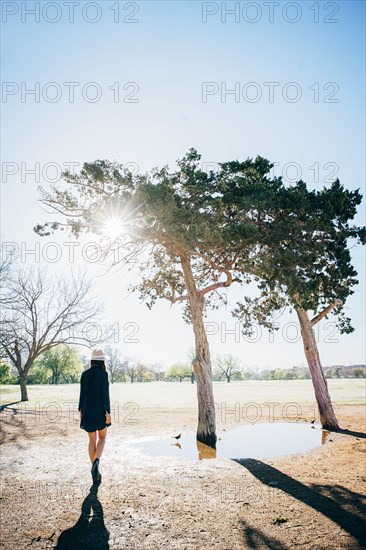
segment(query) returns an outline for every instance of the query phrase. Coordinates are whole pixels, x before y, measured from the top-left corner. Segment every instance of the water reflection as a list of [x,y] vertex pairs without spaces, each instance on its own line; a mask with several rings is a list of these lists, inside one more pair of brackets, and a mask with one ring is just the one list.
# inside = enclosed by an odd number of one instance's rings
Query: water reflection
[[328,430],[322,430],[322,444],[325,444],[330,433],[330,431]]
[[133,447],[148,455],[179,457],[196,460],[222,458],[267,458],[305,452],[326,442],[329,432],[322,430],[320,425],[311,425],[303,423],[260,423],[252,425],[242,425],[226,431],[219,433],[216,449],[196,440],[196,433],[183,434],[178,442],[172,443],[171,438],[138,442],[134,443]]
[[216,458],[216,449],[209,446],[197,440],[196,439],[196,443],[198,455],[199,460]]

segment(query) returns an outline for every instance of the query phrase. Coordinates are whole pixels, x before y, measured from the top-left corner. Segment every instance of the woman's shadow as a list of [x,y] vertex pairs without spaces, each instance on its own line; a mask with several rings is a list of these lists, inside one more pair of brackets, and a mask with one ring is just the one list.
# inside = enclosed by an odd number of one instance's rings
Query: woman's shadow
[[86,550],[109,550],[109,533],[104,524],[103,511],[102,505],[98,499],[98,494],[99,484],[93,484],[89,492],[82,505],[80,518],[74,526],[62,532],[59,537],[56,545],[53,549],[62,550],[79,550],[82,548]]

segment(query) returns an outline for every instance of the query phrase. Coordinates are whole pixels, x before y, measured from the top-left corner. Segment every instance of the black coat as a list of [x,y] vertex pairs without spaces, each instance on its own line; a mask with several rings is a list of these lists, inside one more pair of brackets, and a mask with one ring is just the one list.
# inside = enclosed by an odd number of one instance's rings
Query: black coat
[[103,430],[106,426],[106,412],[110,413],[110,403],[108,375],[106,371],[99,367],[93,366],[82,373],[80,383],[80,392],[79,405],[78,409],[82,412],[80,427],[88,432],[93,432],[97,430]]

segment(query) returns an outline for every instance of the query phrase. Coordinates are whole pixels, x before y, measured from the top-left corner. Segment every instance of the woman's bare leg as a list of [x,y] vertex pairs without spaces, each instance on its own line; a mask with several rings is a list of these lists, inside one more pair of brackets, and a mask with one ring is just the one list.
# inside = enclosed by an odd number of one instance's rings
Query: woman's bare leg
[[98,442],[97,442],[95,458],[96,458],[100,459],[102,455],[104,449],[106,436],[107,432],[107,428],[102,429],[104,430],[98,430]]
[[96,432],[88,432],[89,438],[89,443],[88,450],[91,463],[93,463],[96,457],[97,446],[96,441],[96,436],[97,436]]

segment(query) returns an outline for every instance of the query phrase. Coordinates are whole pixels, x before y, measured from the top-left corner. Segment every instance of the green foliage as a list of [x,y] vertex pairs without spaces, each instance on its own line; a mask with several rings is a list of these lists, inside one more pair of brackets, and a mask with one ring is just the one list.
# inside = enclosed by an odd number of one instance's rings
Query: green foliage
[[0,363],[0,384],[12,384],[16,383],[15,380],[12,367],[10,364],[5,361],[1,360]]
[[165,374],[165,379],[168,380],[179,380],[179,382],[182,382],[185,378],[189,378],[191,377],[192,369],[190,365],[180,363],[176,363],[169,368]]
[[[309,190],[302,180],[285,188],[281,178],[271,178],[270,174],[273,164],[261,157],[220,163],[217,171],[206,173],[200,167],[201,156],[192,148],[177,162],[177,169],[171,172],[168,167],[156,168],[149,173],[132,175],[119,164],[103,160],[84,164],[79,175],[63,174],[66,188],[54,186],[50,192],[41,189],[43,203],[66,216],[66,228],[77,237],[81,231],[94,231],[108,250],[108,238],[102,231],[108,216],[118,216],[127,228],[118,238],[118,242],[127,242],[133,234],[135,241],[149,246],[149,258],[140,262],[141,280],[130,289],[139,292],[140,297],[150,309],[158,299],[187,303],[187,282],[183,275],[181,259],[189,258],[197,290],[206,291],[204,307],[217,308],[227,303],[225,289],[233,282],[249,283],[254,280],[258,285],[258,294],[253,300],[245,296],[234,311],[234,315],[242,320],[244,333],[250,334],[254,320],[272,330],[272,316],[285,307],[307,309],[316,313],[337,299],[343,301],[332,311],[341,332],[352,332],[350,320],[345,314],[344,305],[357,283],[357,274],[351,262],[350,242],[365,244],[366,228],[350,225],[362,198],[359,190],[349,191],[336,180],[329,188]],[[34,228],[40,234],[49,234],[65,226],[57,221]],[[183,317],[190,323],[190,309],[186,306]]]
[[146,369],[145,369],[140,373],[138,381],[139,380],[141,382],[152,382],[154,379],[154,375],[150,370]]
[[252,372],[248,370],[243,370],[241,373],[241,379],[244,380],[258,379],[258,375],[257,374]]
[[230,354],[222,356],[217,356],[214,362],[216,369],[216,376],[220,379],[224,376],[229,383],[233,379],[241,379],[241,371],[242,371],[240,363],[237,359]]
[[[140,262],[141,281],[130,289],[139,292],[141,299],[151,308],[158,299],[166,299],[174,303],[180,301],[187,303],[186,281],[183,275],[181,260],[188,257],[194,276],[197,290],[205,293],[204,307],[218,308],[226,302],[225,288],[235,282],[249,283],[251,262],[262,236],[257,212],[263,209],[282,185],[279,179],[269,180],[266,174],[272,165],[267,161],[259,157],[253,161],[249,159],[242,163],[236,161],[220,164],[217,172],[207,173],[200,168],[200,156],[195,149],[190,149],[184,157],[177,161],[177,169],[171,172],[166,166],[143,175],[126,174],[121,165],[104,161],[85,163],[79,175],[64,174],[66,189],[53,187],[50,193],[42,190],[42,201],[66,217],[66,224],[72,234],[77,235],[83,230],[99,234],[102,243],[109,241],[103,234],[103,227],[108,216],[117,215],[126,224],[126,232],[119,235],[118,242],[125,242],[132,234],[137,242],[149,244],[149,259]],[[52,222],[35,228],[39,234],[47,234],[63,227]],[[238,207],[232,204],[240,183],[246,194],[241,193],[240,216],[236,216]],[[237,262],[238,257],[250,258],[248,266]],[[184,313],[185,319],[190,322],[190,309],[186,307]]]
[[310,375],[309,370],[301,367],[293,367],[290,369],[281,369],[283,368],[275,369],[271,369],[263,370],[260,374],[258,378],[264,380],[288,380],[309,379]]
[[335,379],[344,378],[366,378],[366,367],[361,365],[357,366],[352,366],[348,367],[342,366],[336,366],[329,368],[325,370],[325,374],[326,378],[331,378]]
[[79,381],[83,366],[79,356],[75,349],[62,345],[58,345],[42,354],[35,364],[35,367],[43,372],[44,381],[34,382],[32,383],[49,383],[53,384],[66,383],[74,383]]
[[44,368],[40,363],[36,361],[31,367],[27,379],[27,383],[31,385],[34,384],[50,384],[52,379],[52,375],[50,371]]
[[366,368],[353,368],[351,371],[352,377],[357,378],[366,378]]
[[[353,288],[357,283],[357,273],[352,265],[349,244],[351,239],[360,244],[365,244],[365,228],[349,225],[362,198],[358,190],[350,191],[345,189],[337,179],[331,186],[320,191],[310,191],[302,180],[290,188],[279,188],[261,223],[262,244],[253,265],[253,271],[257,278],[259,295],[252,299],[246,298],[239,304],[232,314],[242,320],[244,332],[249,334],[254,320],[272,330],[272,317],[277,311],[286,306],[311,310],[317,313],[330,303],[341,300],[342,304],[335,307],[333,311],[338,326],[341,332],[351,332],[350,319],[345,316],[343,307],[347,297],[353,294]],[[232,198],[234,204],[240,204],[240,193]]]

